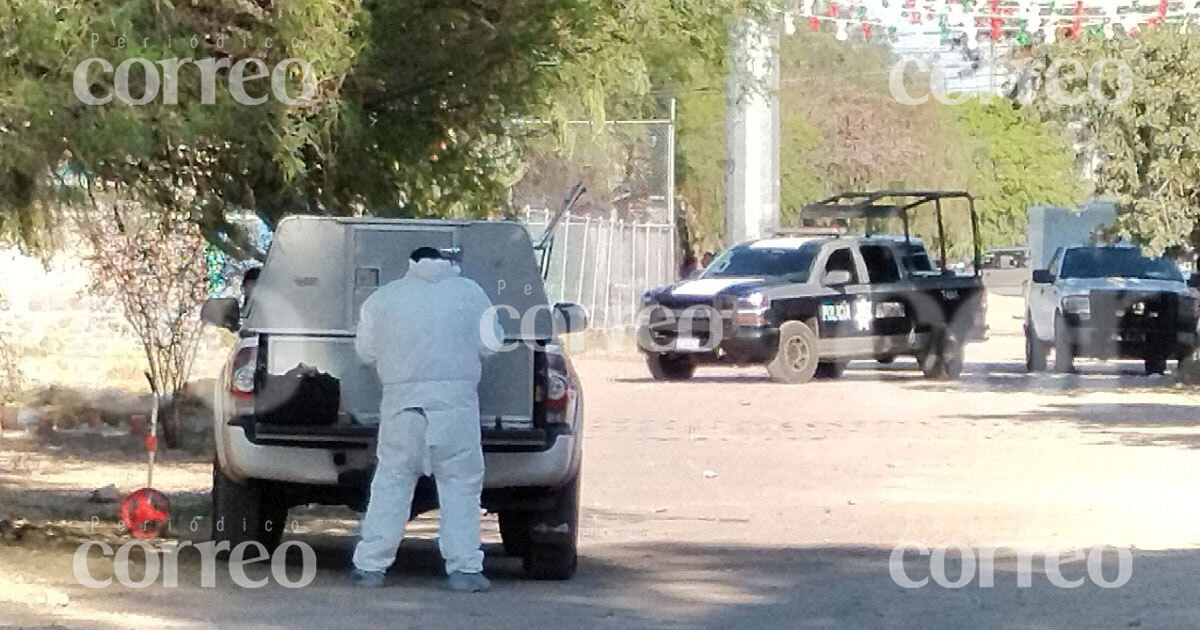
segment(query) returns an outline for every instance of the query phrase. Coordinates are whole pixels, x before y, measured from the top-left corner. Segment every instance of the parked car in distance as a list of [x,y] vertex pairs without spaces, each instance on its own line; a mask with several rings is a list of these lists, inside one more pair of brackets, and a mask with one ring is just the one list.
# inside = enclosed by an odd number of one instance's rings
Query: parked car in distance
[[1131,358],[1143,360],[1146,374],[1164,373],[1169,359],[1187,360],[1196,348],[1200,300],[1173,262],[1166,258],[1150,258],[1133,246],[1078,246],[1057,248],[1047,269],[1034,269],[1026,296],[1025,336],[1027,369],[1034,372],[1046,369],[1049,350],[1054,349],[1054,369],[1059,372],[1073,372],[1076,357],[1111,359]]
[[[850,360],[875,358],[886,363],[898,355],[915,356],[926,378],[955,379],[962,370],[964,343],[984,338],[986,297],[978,274],[963,275],[944,268],[935,270],[921,241],[910,236],[828,234],[766,238],[740,243],[722,252],[699,277],[646,291],[642,299],[644,318],[638,329],[638,342],[653,378],[664,380],[690,379],[699,364],[765,365],[774,381],[800,384],[815,377],[839,377]],[[966,193],[887,192],[839,196],[814,205],[817,212],[833,216],[899,218],[906,209],[890,200],[898,198],[914,205],[948,197],[970,198]]]

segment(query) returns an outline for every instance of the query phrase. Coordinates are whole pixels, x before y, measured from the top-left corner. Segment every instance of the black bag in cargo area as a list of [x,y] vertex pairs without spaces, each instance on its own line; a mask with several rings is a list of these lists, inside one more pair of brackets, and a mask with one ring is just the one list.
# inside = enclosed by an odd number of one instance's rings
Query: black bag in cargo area
[[256,414],[260,422],[273,425],[328,426],[336,423],[340,404],[340,383],[338,379],[311,366],[300,364],[282,375],[267,375],[261,394],[256,399]]

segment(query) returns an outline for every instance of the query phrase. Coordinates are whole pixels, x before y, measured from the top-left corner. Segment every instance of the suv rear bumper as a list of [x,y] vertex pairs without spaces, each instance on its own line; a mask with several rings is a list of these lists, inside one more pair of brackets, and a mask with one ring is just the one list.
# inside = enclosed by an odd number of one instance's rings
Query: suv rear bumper
[[[340,465],[336,461],[338,455],[345,459],[345,449],[268,445],[251,442],[243,427],[224,424],[219,432],[217,451],[222,471],[234,480],[259,479],[322,486],[337,486],[347,473],[368,469],[371,463],[363,458],[351,459]],[[572,479],[579,467],[580,453],[578,436],[574,434],[559,434],[547,450],[536,452],[485,452],[484,488],[557,487]]]

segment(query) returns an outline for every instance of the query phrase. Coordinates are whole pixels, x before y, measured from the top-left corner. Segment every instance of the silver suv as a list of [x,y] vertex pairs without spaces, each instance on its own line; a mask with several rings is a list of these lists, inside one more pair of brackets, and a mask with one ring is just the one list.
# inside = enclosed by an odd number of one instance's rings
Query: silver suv
[[[498,516],[505,551],[522,557],[529,577],[567,580],[575,571],[584,401],[579,381],[557,337],[585,327],[583,311],[573,304],[548,305],[536,250],[523,225],[504,222],[362,219],[293,217],[281,221],[252,294],[240,310],[236,298],[209,299],[201,313],[204,321],[240,332],[240,338],[219,378],[214,414],[215,454],[212,496],[213,540],[234,545],[251,539],[273,548],[284,533],[289,507],[308,504],[341,504],[363,511],[374,466],[374,447],[380,415],[381,385],[373,368],[362,363],[353,350],[359,307],[374,290],[406,273],[409,253],[419,246],[437,247],[457,259],[463,275],[478,282],[500,310],[507,347],[485,361],[480,388],[480,422],[486,466],[482,506]],[[414,497],[413,516],[437,507],[436,484],[423,478]]]

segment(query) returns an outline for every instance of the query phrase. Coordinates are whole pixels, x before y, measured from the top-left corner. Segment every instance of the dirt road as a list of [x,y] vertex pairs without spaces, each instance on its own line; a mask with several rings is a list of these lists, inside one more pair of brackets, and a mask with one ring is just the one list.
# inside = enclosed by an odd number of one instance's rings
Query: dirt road
[[[1136,365],[1084,364],[1082,375],[1025,375],[1020,362],[1020,339],[1006,320],[987,344],[970,348],[967,372],[957,384],[924,382],[911,362],[854,364],[843,379],[787,388],[766,381],[762,370],[704,369],[690,383],[651,382],[642,364],[631,360],[579,360],[588,405],[581,568],[567,584],[522,581],[517,560],[502,556],[493,519],[486,519],[487,568],[495,583],[493,592],[468,598],[441,592],[433,522],[420,520],[389,577],[392,588],[364,593],[344,585],[354,521],[301,513],[301,538],[317,547],[320,572],[307,589],[238,589],[220,569],[216,588],[199,588],[199,564],[187,561],[180,569],[181,588],[87,590],[77,585],[70,570],[72,544],[0,545],[0,624],[76,628],[327,628],[524,628],[554,625],[573,628],[1191,628],[1200,622],[1193,584],[1200,575],[1200,512],[1193,489],[1200,467],[1200,398],[1163,378],[1138,376]],[[998,548],[994,586],[900,588],[889,574],[890,551],[900,542]],[[1054,587],[1034,561],[1030,588],[1018,587],[1017,554],[1060,546],[1087,547],[1100,544],[1132,548],[1132,577],[1121,589],[1105,590],[1089,581],[1074,590]],[[79,476],[90,467],[112,477],[139,475],[134,462],[59,462],[53,471],[37,459],[39,473],[0,475],[0,499],[17,506],[95,482]],[[177,462],[164,469],[163,481],[174,493],[203,492],[208,472],[200,462]],[[905,574],[917,580],[932,573],[930,558],[910,551],[904,558]],[[1062,569],[1068,579],[1088,575],[1082,559]],[[1104,555],[1103,570],[1110,580],[1118,571],[1116,552]],[[946,574],[958,577],[962,562],[951,553]]]

